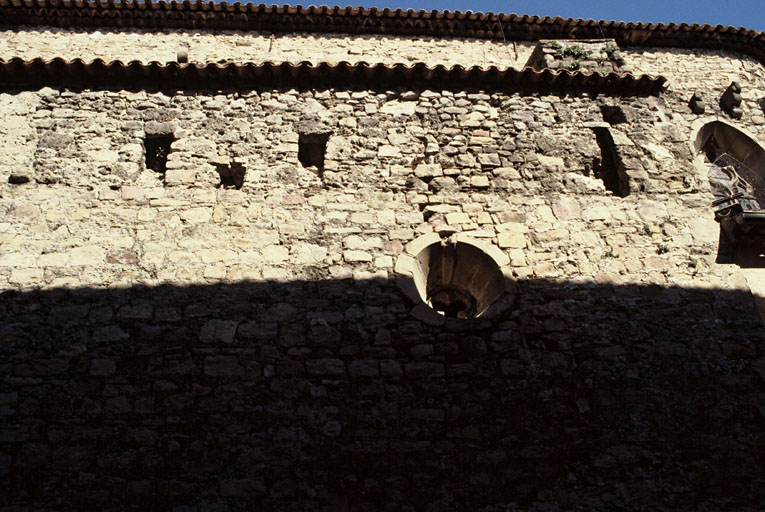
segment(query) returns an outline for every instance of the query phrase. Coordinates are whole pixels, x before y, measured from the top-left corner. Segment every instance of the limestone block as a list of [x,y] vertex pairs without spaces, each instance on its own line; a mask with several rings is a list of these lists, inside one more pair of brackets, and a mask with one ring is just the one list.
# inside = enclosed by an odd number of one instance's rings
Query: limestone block
[[557,170],[565,168],[565,164],[563,159],[559,157],[555,157],[538,154],[537,157],[538,160],[543,167],[549,169],[555,169]]
[[[34,258],[21,252],[16,252],[12,253],[8,253],[0,255],[0,267],[29,267],[34,265]],[[37,261],[39,266],[63,266],[61,265],[55,264],[58,259],[53,257],[44,259],[42,261],[46,262],[50,261],[54,263],[53,265],[41,265],[40,263],[42,256],[48,256],[48,254],[43,254]],[[66,261],[62,264],[66,266]],[[50,254],[56,254],[55,252]]]
[[116,325],[110,325],[96,329],[93,334],[93,340],[96,342],[115,342],[125,340],[129,338],[129,335]]
[[470,154],[460,154],[455,157],[455,162],[457,166],[465,168],[474,168],[478,166],[477,160],[474,155]]
[[199,207],[184,211],[180,215],[182,220],[189,223],[201,223],[208,222],[212,219],[213,208],[205,207]]
[[353,212],[350,217],[350,222],[358,224],[375,224],[376,216],[374,212]]
[[351,263],[356,262],[369,262],[373,261],[374,257],[369,252],[358,250],[347,250],[343,252],[343,259],[347,262]]
[[195,182],[197,178],[197,174],[194,169],[184,168],[180,168],[176,169],[168,169],[165,173],[165,181],[168,185],[184,183],[191,183]]
[[113,150],[107,150],[94,150],[85,152],[86,156],[91,160],[102,163],[114,163],[119,161],[120,157],[118,152]]
[[460,212],[454,212],[452,213],[447,213],[445,217],[448,224],[453,225],[470,223],[470,217],[466,213]]
[[330,376],[334,376],[336,377],[345,375],[345,365],[342,360],[334,358],[325,358],[321,359],[315,359],[306,361],[306,370],[311,375]]
[[386,377],[390,377],[397,378],[403,376],[403,371],[399,362],[395,360],[389,359],[385,359],[380,361],[380,372],[382,376]]
[[667,218],[668,212],[667,207],[665,202],[651,200],[645,199],[641,199],[638,204],[636,210],[639,217],[644,221],[651,224],[658,224],[662,222]]
[[375,258],[375,267],[380,268],[389,268],[393,267],[393,258],[390,256],[383,256]]
[[377,236],[365,237],[357,235],[351,235],[343,239],[343,244],[347,249],[356,250],[370,250],[382,248],[383,242],[381,238]]
[[470,181],[470,185],[475,188],[482,189],[489,188],[490,184],[488,177],[484,175],[478,175],[474,176],[471,176]]
[[385,103],[380,109],[380,113],[390,114],[395,116],[399,116],[403,115],[408,116],[414,115],[416,110],[416,103],[412,102],[402,102],[393,100]]
[[378,157],[383,158],[392,157],[396,157],[401,155],[401,150],[397,147],[390,145],[381,145],[378,149]]
[[354,360],[348,366],[348,374],[352,377],[376,377],[380,375],[380,370],[378,360]]
[[523,233],[513,232],[503,232],[498,234],[497,238],[499,247],[504,248],[526,248],[526,238]]
[[294,245],[292,249],[292,261],[297,264],[302,265],[321,265],[327,257],[327,249],[318,245],[307,243],[300,243]]
[[228,262],[237,259],[237,253],[231,250],[227,249],[207,249],[199,251],[199,255],[204,263],[208,264],[211,263],[224,262]]
[[415,175],[419,178],[424,178],[432,177],[443,176],[443,172],[442,168],[440,164],[428,164],[420,163],[415,169]]
[[205,267],[203,273],[203,277],[210,279],[222,279],[226,278],[227,274],[227,268],[222,265],[212,265]]
[[718,243],[720,230],[719,224],[714,219],[712,215],[702,216],[689,219],[688,223],[693,237],[699,243],[715,245]]
[[325,154],[325,158],[331,160],[342,160],[350,155],[353,151],[350,141],[346,138],[339,136],[331,136],[327,142]]
[[205,375],[216,377],[221,377],[240,376],[245,374],[245,371],[236,356],[209,356],[204,359],[203,370]]
[[238,322],[231,320],[222,320],[217,319],[213,320],[210,320],[204,324],[200,330],[199,335],[200,341],[207,343],[221,342],[226,343],[230,343],[234,341]]
[[498,155],[495,153],[483,153],[478,156],[478,161],[482,168],[495,168],[500,166],[501,162]]
[[495,176],[503,178],[509,180],[516,180],[521,179],[521,175],[515,168],[511,167],[499,167],[492,170]]
[[594,205],[585,208],[582,215],[583,219],[588,221],[595,220],[610,220],[612,217],[611,213],[608,207],[604,205]]
[[269,245],[263,249],[263,257],[266,263],[275,264],[283,262],[289,258],[289,250],[287,247],[280,245]]
[[426,362],[410,362],[406,364],[405,369],[406,376],[410,378],[424,378],[443,377],[445,373],[444,365],[440,363]]
[[285,235],[297,235],[305,233],[305,226],[302,224],[281,224],[279,227],[279,233]]
[[193,156],[204,157],[213,157],[217,155],[217,150],[215,142],[209,138],[203,137],[185,137],[174,141],[171,145],[171,151],[176,152],[186,152]]
[[562,221],[577,220],[581,217],[581,210],[578,202],[575,198],[566,196],[560,196],[555,199],[552,204],[552,212],[557,219]]
[[41,267],[60,267],[67,266],[69,262],[69,254],[65,253],[47,253],[40,256],[37,261],[37,265]]
[[42,269],[36,268],[31,268],[27,269],[13,269],[9,281],[12,284],[17,284],[21,286],[29,286],[39,284],[43,279],[43,273]]
[[116,372],[116,360],[114,359],[97,358],[92,360],[91,359],[89,372],[91,376],[101,377],[106,377],[112,375]]

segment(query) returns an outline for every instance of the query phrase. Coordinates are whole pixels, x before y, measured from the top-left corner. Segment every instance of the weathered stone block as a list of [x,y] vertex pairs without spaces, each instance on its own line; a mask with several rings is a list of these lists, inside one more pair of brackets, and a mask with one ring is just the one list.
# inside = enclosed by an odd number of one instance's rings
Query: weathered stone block
[[255,477],[249,478],[226,480],[222,481],[220,485],[220,492],[221,496],[229,498],[243,498],[261,496],[266,494],[267,490],[264,478]]
[[234,341],[238,323],[237,321],[229,320],[221,320],[215,319],[207,322],[203,325],[199,333],[199,338],[202,342],[209,343],[221,342],[224,343],[230,343]]
[[407,377],[416,379],[420,378],[443,377],[445,373],[444,365],[442,363],[422,362],[411,362],[406,364],[405,371]]
[[333,376],[337,377],[341,376],[345,376],[346,372],[345,364],[342,360],[334,358],[325,358],[306,361],[306,369],[309,375],[328,376]]
[[203,368],[204,374],[213,377],[221,377],[240,376],[245,374],[244,369],[236,356],[209,356],[205,358]]

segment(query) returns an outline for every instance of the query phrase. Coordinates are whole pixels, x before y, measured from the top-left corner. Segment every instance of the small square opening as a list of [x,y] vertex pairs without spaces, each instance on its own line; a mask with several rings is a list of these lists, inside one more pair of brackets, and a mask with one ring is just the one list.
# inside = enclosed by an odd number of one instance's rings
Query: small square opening
[[163,135],[155,135],[147,136],[144,141],[144,146],[146,151],[145,156],[145,162],[146,168],[162,174],[166,171],[166,167],[167,157],[170,151],[170,146],[174,140],[173,136],[169,134]]
[[243,164],[234,162],[233,164],[227,165],[222,164],[216,165],[216,169],[220,177],[220,182],[216,188],[221,188],[228,189],[233,188],[238,190],[243,186],[246,170]]
[[303,167],[310,170],[313,168],[320,176],[324,170],[324,161],[329,134],[300,134],[298,144],[298,159]]

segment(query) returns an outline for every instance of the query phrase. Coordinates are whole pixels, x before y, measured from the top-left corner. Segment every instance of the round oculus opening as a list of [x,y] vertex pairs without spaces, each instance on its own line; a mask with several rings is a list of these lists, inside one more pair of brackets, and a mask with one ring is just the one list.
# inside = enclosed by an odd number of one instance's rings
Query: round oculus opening
[[444,241],[426,246],[416,257],[415,283],[424,302],[443,316],[454,318],[470,318],[477,317],[487,310],[504,291],[504,276],[494,259],[477,247],[469,243]]

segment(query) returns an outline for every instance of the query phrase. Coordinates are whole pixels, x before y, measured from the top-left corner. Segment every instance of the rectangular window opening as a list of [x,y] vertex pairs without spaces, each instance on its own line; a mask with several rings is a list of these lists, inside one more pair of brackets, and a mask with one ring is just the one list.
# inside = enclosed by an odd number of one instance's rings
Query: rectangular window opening
[[172,134],[165,134],[163,135],[155,135],[147,136],[144,141],[145,153],[145,162],[146,168],[161,174],[165,174],[167,157],[170,152],[170,146],[175,139]]
[[314,172],[320,176],[324,173],[324,161],[329,134],[321,134],[300,134],[298,144],[298,159],[303,167]]

